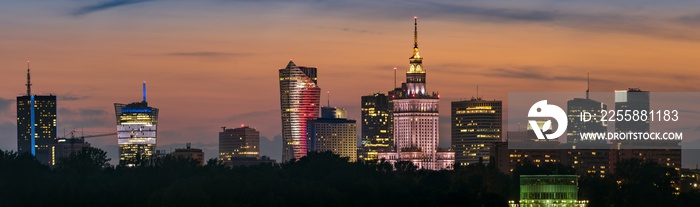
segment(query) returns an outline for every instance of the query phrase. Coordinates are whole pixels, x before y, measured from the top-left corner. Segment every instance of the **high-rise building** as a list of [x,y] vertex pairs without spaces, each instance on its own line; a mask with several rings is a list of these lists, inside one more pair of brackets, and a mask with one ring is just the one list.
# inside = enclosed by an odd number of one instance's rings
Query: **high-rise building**
[[232,129],[223,127],[223,131],[219,132],[219,159],[225,163],[243,159],[258,159],[260,156],[260,132],[255,129],[248,126],[240,126],[242,127]]
[[319,152],[330,151],[342,157],[347,158],[352,162],[356,162],[357,153],[356,121],[347,119],[347,113],[345,109],[332,107],[322,107],[322,115],[320,118],[308,121],[307,128],[308,151],[317,151]]
[[[623,160],[632,158],[656,162],[664,166],[674,168],[680,176],[682,151],[678,140],[656,140],[652,142],[648,142],[629,140],[623,141],[616,141],[616,145],[617,150],[611,153],[611,157],[617,162]],[[646,111],[650,111],[650,92],[642,90],[638,88],[630,88],[626,90],[615,90],[615,110]],[[645,120],[632,121],[615,121],[615,132],[650,132],[650,119]],[[672,185],[677,191],[681,190],[678,184],[680,181],[674,178]],[[614,166],[612,166],[611,172],[614,172]]]
[[136,102],[128,104],[114,103],[115,109],[117,128],[117,134],[119,149],[119,164],[129,167],[139,166],[150,160],[155,153],[157,132],[158,112],[158,108],[149,107],[146,98],[146,84],[144,81],[143,86],[143,100],[140,102]]
[[175,149],[175,151],[171,153],[172,156],[189,159],[193,159],[199,161],[200,165],[204,165],[205,161],[205,155],[202,149],[192,148],[191,147],[191,143],[186,143],[186,148]]
[[[626,90],[615,90],[615,110],[626,110],[649,111],[650,107],[650,91],[643,91],[638,88],[630,88]],[[615,123],[615,132],[649,132],[650,127],[648,120],[641,120],[637,121],[620,121]]]
[[279,69],[280,91],[282,129],[283,143],[283,161],[288,161],[292,159],[298,159],[306,155],[307,149],[307,142],[306,138],[307,134],[307,121],[318,117],[320,104],[320,94],[321,90],[317,84],[317,68],[311,67],[297,66],[290,60],[288,64],[285,68]]
[[[586,93],[586,98],[577,98],[567,101],[567,114],[568,118],[567,135],[567,143],[575,148],[576,144],[606,144],[606,141],[590,140],[581,140],[580,133],[585,132],[601,133],[607,131],[607,122],[603,121],[601,111],[607,110],[607,105],[601,102],[591,99],[590,99],[588,86],[587,88]],[[590,120],[584,121],[582,120],[581,113],[590,113],[591,115]],[[593,148],[600,148],[598,147],[590,147]]]
[[[574,167],[579,175],[595,175],[601,177],[610,172],[610,167],[615,164],[610,159],[611,147],[606,140],[581,140],[580,133],[603,133],[607,131],[607,122],[603,121],[601,111],[607,110],[607,105],[601,102],[591,99],[589,93],[589,87],[587,87],[585,98],[577,98],[567,101],[567,114],[568,118],[567,135],[567,154],[569,163],[563,163]],[[587,113],[591,114],[590,120],[583,121],[582,113]]]
[[18,153],[31,153],[41,164],[52,165],[56,161],[52,151],[51,146],[57,142],[56,130],[57,112],[57,100],[55,95],[36,95],[31,93],[30,69],[28,63],[27,72],[27,94],[22,96],[17,96],[17,149]]
[[376,93],[372,95],[362,96],[361,101],[362,106],[361,107],[362,128],[361,135],[363,148],[369,150],[376,150],[381,149],[388,150],[393,143],[393,137],[390,136],[389,127],[392,122],[389,119],[390,110],[388,107],[388,97],[384,94]]
[[[567,101],[567,114],[568,118],[567,135],[567,143],[572,145],[579,144],[605,144],[607,141],[591,140],[581,140],[580,133],[595,132],[601,133],[607,131],[607,123],[600,120],[602,119],[601,110],[607,110],[607,105],[603,103],[587,98],[586,99],[580,98],[574,98],[574,99]],[[591,114],[591,120],[585,121],[581,121],[581,113],[586,112]]]
[[[454,151],[442,151],[449,154],[438,156],[439,128],[439,95],[434,92],[431,94],[426,91],[426,72],[422,66],[422,58],[419,52],[417,38],[417,16],[414,20],[414,43],[413,54],[409,59],[409,69],[406,73],[406,82],[402,84],[401,92],[392,94],[393,114],[393,126],[394,144],[395,152],[382,152],[378,153],[378,158],[386,160],[390,162],[401,161],[409,161],[420,168],[436,170],[441,168],[438,164],[438,158],[454,159]],[[447,162],[455,162],[453,160]]]
[[[388,152],[395,151],[394,141],[393,106],[393,99],[403,96],[405,94],[406,88],[405,83],[402,83],[402,87],[395,88],[387,93],[389,95],[386,95],[379,93],[367,96],[363,96],[362,103],[363,110],[362,115],[363,126],[362,127],[362,148],[358,149],[358,159],[367,162],[374,162],[378,161],[378,152]],[[388,138],[387,144],[383,143],[384,137]],[[394,68],[394,75],[396,75],[396,68]],[[386,117],[384,117],[383,113],[386,113]],[[396,82],[396,76],[394,81]]]
[[491,156],[491,149],[495,143],[501,141],[502,127],[502,101],[498,100],[483,100],[480,98],[473,98],[468,100],[455,101],[451,103],[451,135],[452,147],[455,152],[455,164],[464,166],[479,163],[488,164]]

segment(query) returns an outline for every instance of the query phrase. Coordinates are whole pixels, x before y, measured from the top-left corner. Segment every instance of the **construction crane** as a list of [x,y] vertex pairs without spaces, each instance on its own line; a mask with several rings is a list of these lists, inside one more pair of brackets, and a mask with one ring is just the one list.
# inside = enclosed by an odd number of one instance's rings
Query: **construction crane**
[[70,136],[71,137],[59,137],[56,139],[65,139],[63,140],[70,139],[78,139],[93,138],[109,136],[116,135],[118,134],[116,132],[112,133],[108,133],[91,135],[82,135],[78,137],[75,136],[76,132],[75,130],[72,130],[69,132]]
[[51,149],[52,157],[51,166],[55,166],[60,159],[70,156],[77,153],[85,147],[90,147],[89,143],[85,143],[85,138],[93,138],[117,135],[117,133],[108,133],[89,135],[83,135],[76,137],[76,130],[71,130],[68,137],[58,137],[56,143],[52,144]]

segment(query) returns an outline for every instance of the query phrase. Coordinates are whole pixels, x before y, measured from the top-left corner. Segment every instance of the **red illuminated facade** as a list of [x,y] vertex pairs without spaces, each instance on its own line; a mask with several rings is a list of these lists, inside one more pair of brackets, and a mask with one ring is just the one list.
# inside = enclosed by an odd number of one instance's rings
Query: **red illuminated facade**
[[320,98],[321,89],[317,86],[317,69],[313,67],[296,66],[291,60],[286,67],[279,70],[280,90],[281,112],[281,117],[283,134],[283,161],[288,161],[292,159],[299,159],[307,154],[307,121],[315,119],[319,116]]

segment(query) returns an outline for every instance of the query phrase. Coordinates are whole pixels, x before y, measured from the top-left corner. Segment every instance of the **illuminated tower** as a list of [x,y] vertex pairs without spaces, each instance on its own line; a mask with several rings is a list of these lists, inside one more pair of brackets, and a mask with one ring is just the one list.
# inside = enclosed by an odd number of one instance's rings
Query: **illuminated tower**
[[56,108],[56,96],[52,95],[36,95],[31,93],[30,71],[28,62],[27,67],[27,95],[17,97],[17,149],[18,153],[30,153],[35,156],[37,160],[44,164],[49,165],[55,162],[55,157],[52,156],[52,148],[53,144],[57,143],[56,130],[57,111]]
[[415,165],[425,169],[436,169],[435,163],[439,138],[439,121],[438,106],[439,98],[437,93],[426,94],[426,72],[422,66],[422,58],[419,53],[417,38],[417,18],[414,18],[414,42],[413,55],[409,58],[410,62],[410,67],[406,74],[406,93],[393,98],[393,104],[394,144],[400,160],[411,160]]
[[156,146],[158,112],[158,108],[149,107],[146,98],[146,84],[144,81],[143,86],[143,100],[140,102],[136,102],[128,104],[115,103],[115,109],[117,128],[117,134],[119,150],[119,164],[129,167],[139,166],[149,160],[155,152]]
[[290,60],[286,68],[279,69],[280,91],[281,115],[283,135],[283,161],[288,161],[292,159],[299,159],[307,154],[307,121],[315,119],[319,116],[320,98],[321,89],[317,86],[317,69],[314,67],[297,66]]

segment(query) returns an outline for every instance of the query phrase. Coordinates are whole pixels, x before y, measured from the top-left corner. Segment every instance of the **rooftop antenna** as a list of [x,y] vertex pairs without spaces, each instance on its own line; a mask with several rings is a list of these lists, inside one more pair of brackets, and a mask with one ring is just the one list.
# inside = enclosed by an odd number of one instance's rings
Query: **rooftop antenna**
[[327,94],[327,107],[330,107],[330,91],[328,91]]
[[476,94],[477,92],[476,97],[478,99],[480,99],[479,94],[479,87],[480,86],[476,85]]
[[146,85],[146,81],[143,81],[142,91],[143,97],[143,102],[146,102],[147,100]]
[[396,77],[397,67],[392,68],[394,69],[394,88],[397,88],[397,78]]
[[27,61],[27,85],[26,83],[27,89],[27,96],[31,96],[31,87],[32,85],[30,79],[31,79],[30,76],[30,70],[29,61]]
[[586,99],[589,99],[589,95],[590,81],[590,75],[588,71],[587,74],[587,86],[586,95]]

